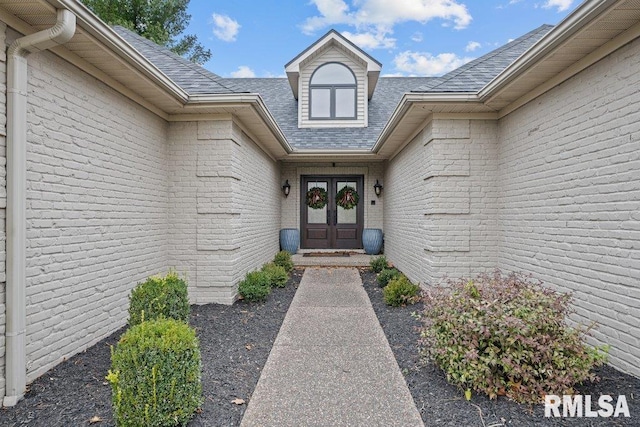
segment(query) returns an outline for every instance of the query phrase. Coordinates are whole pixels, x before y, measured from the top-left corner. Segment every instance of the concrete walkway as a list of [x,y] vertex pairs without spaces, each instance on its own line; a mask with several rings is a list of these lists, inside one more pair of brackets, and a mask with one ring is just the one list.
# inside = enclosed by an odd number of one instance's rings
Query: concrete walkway
[[278,335],[241,423],[242,427],[297,426],[423,426],[422,421],[366,293],[357,270],[353,268],[307,268]]

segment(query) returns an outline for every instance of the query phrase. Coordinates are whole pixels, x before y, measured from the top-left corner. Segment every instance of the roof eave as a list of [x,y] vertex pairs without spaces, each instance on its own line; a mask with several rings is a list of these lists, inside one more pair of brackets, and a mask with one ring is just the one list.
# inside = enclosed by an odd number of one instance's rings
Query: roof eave
[[76,15],[77,23],[86,31],[123,58],[123,59],[156,83],[159,87],[182,103],[186,103],[189,97],[186,91],[185,91],[162,72],[151,62],[128,43],[109,26],[101,20],[86,7],[78,1],[74,0],[49,0],[49,3],[60,8],[66,8]]
[[288,154],[292,153],[293,149],[287,140],[286,137],[278,125],[275,119],[268,109],[262,98],[259,94],[247,93],[239,93],[237,94],[213,94],[191,95],[185,105],[186,110],[190,107],[224,106],[237,105],[248,105],[252,106],[279,143],[280,147]]
[[475,105],[482,104],[476,92],[448,93],[415,93],[405,93],[381,133],[371,150],[373,153],[378,153],[389,137],[400,124],[408,111],[414,104],[418,103],[435,106],[440,105],[473,103]]
[[515,80],[531,67],[551,52],[557,48],[579,31],[587,24],[621,0],[603,0],[601,1],[587,1],[582,4],[572,13],[545,35],[533,46],[525,52],[515,61],[506,68],[477,93],[480,100],[485,101],[499,92]]

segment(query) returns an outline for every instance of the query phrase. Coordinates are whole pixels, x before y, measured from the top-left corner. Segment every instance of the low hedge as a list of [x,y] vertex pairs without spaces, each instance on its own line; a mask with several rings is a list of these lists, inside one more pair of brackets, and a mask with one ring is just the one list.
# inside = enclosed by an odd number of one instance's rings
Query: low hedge
[[262,271],[268,275],[271,287],[276,287],[281,288],[285,287],[288,280],[289,276],[285,268],[274,263],[267,263],[262,267]]
[[418,285],[414,284],[404,275],[399,275],[398,277],[391,279],[383,290],[383,297],[386,304],[388,305],[397,307],[403,305],[415,303],[418,299],[418,295],[420,288]]
[[123,334],[115,349],[112,347],[112,364],[107,378],[112,388],[112,399],[115,420],[118,426],[124,427],[185,425],[202,403],[201,368],[201,359],[198,340],[194,330],[184,323],[173,319],[160,319],[143,322],[132,327]]
[[140,323],[144,320],[152,320],[160,318],[170,318],[183,321],[188,322],[190,311],[190,307],[188,299],[187,283],[174,272],[169,272],[166,276],[162,277],[158,276],[150,277],[144,282],[137,285],[132,291],[130,295],[129,318],[129,325],[134,326]]
[[238,291],[244,300],[250,302],[257,302],[265,300],[271,292],[271,280],[269,275],[263,271],[255,271],[246,274],[245,279],[239,283]]

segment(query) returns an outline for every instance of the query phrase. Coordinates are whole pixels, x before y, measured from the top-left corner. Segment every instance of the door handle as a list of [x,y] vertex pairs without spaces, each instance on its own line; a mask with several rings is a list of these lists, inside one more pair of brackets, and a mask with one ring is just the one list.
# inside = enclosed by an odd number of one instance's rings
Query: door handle
[[334,224],[332,225],[336,226],[337,224],[337,219],[338,213],[337,215],[337,210],[335,210],[334,213]]

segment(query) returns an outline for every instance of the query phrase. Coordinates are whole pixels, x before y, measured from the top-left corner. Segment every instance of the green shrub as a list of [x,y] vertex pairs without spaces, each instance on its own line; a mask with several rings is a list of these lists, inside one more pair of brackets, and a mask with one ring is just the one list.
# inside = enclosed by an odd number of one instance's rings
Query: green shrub
[[158,319],[160,320],[145,321],[131,328],[123,334],[115,349],[112,346],[111,367],[106,378],[111,384],[115,422],[119,426],[166,426],[185,425],[202,403],[201,368],[201,359],[198,340],[194,330],[184,323],[173,319]]
[[292,271],[294,267],[294,264],[291,257],[290,253],[286,251],[279,251],[275,256],[273,262],[277,265],[281,266],[285,269],[287,273]]
[[261,271],[255,271],[246,274],[245,279],[241,282],[240,282],[238,290],[243,299],[249,302],[264,301],[271,292],[270,276],[265,272]]
[[397,269],[393,268],[385,268],[379,273],[377,277],[377,281],[380,287],[386,287],[390,280],[391,280],[400,276],[401,274]]
[[384,256],[377,256],[379,257],[371,258],[370,262],[370,266],[373,272],[378,273],[379,273],[384,269],[388,267],[388,263],[386,257]]
[[401,275],[391,280],[383,290],[383,296],[386,304],[396,307],[407,304],[411,304],[417,301],[420,288],[417,284],[413,284],[405,275]]
[[516,402],[539,403],[545,394],[574,394],[573,385],[596,377],[589,371],[595,366],[603,364],[606,359],[606,347],[592,348],[584,344],[585,329],[568,327],[565,320],[570,311],[571,296],[543,288],[541,284],[519,274],[503,275],[498,270],[492,275],[481,275],[472,280],[452,280],[430,289],[425,296],[425,310],[422,316],[424,324],[421,332],[422,354],[444,370],[449,381],[468,393],[472,390],[487,394],[491,399],[503,394]]
[[271,287],[275,287],[284,288],[289,278],[288,274],[284,267],[277,265],[274,263],[268,263],[263,266],[262,271],[268,275]]
[[138,284],[132,291],[130,295],[129,320],[129,325],[132,326],[139,324],[144,320],[152,320],[160,318],[171,318],[185,322],[188,322],[190,310],[186,282],[182,279],[174,272],[170,272],[164,277],[156,276],[148,278],[145,282]]

